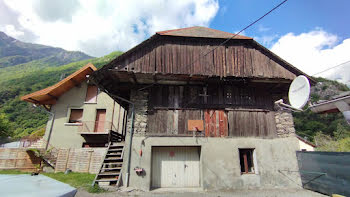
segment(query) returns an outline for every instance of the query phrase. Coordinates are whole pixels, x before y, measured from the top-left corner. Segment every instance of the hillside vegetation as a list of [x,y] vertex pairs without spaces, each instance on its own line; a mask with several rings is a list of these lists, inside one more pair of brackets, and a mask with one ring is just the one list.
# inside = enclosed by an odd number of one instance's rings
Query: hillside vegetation
[[[295,128],[298,135],[305,137],[309,140],[315,143],[319,146],[317,150],[328,151],[350,151],[350,126],[346,122],[342,114],[341,113],[323,114],[317,114],[312,112],[308,109],[303,112],[293,113]],[[322,78],[317,78],[318,83],[313,87],[311,88],[311,92],[310,101],[314,103],[321,100],[328,100],[337,95],[345,91],[350,91],[350,89],[344,84],[339,83],[339,82]]]
[[14,140],[30,134],[34,131],[38,130],[44,127],[48,119],[48,115],[39,109],[33,108],[31,104],[21,101],[20,100],[20,96],[45,88],[58,82],[63,76],[67,76],[80,68],[90,62],[99,68],[113,59],[122,53],[117,51],[103,57],[85,60],[54,67],[50,67],[41,61],[32,61],[27,63],[0,69],[0,107],[1,105],[0,114],[0,121],[2,121],[6,127],[6,134],[2,131],[0,136],[12,136]]

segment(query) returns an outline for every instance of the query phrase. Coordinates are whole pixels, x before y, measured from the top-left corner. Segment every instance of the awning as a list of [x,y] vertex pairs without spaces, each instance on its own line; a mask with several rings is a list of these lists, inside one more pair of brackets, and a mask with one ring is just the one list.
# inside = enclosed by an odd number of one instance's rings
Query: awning
[[89,63],[88,64],[59,82],[54,85],[49,87],[21,97],[21,100],[29,102],[36,104],[49,105],[55,104],[58,98],[63,94],[72,88],[79,85],[82,82],[87,79],[86,75],[89,75],[96,70],[97,70],[95,66],[93,64]]

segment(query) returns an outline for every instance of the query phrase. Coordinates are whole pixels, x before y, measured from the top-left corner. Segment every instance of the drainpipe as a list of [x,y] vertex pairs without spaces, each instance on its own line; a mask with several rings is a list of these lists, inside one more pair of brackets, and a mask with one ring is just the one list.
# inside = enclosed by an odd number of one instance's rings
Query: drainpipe
[[54,123],[55,117],[55,113],[54,113],[47,111],[45,111],[51,115],[52,119],[51,123],[48,137],[47,142],[45,148],[46,151],[48,148],[51,136]]
[[[54,123],[55,119],[55,113],[49,111],[45,109],[46,110],[42,110],[45,112],[49,114],[50,116],[51,114],[52,119],[49,132],[47,142],[45,148],[46,151],[48,148],[51,136]],[[39,106],[35,104],[33,104],[34,109],[35,108],[38,108]],[[38,109],[41,110],[41,108]]]

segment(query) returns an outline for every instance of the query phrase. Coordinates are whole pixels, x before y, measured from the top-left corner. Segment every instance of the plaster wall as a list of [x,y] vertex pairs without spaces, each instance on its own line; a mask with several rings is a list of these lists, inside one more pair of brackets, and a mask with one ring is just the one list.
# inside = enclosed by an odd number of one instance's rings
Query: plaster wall
[[307,151],[314,151],[314,147],[300,140],[298,140],[299,142],[299,146],[300,148],[299,149],[300,151],[304,149]]
[[[69,126],[64,123],[68,123],[71,109],[83,109],[83,116],[82,121],[90,122],[91,121],[95,121],[96,117],[96,109],[106,109],[106,121],[113,122],[113,125],[117,128],[119,116],[123,114],[123,110],[113,99],[103,92],[99,92],[97,96],[97,103],[85,103],[85,100],[87,88],[87,81],[80,83],[80,85],[73,88],[68,91],[60,97],[58,99],[56,104],[51,107],[51,112],[55,113],[55,118],[51,136],[49,143],[53,146],[57,148],[81,148],[83,142],[85,142],[84,138],[78,133],[78,126]],[[48,140],[49,132],[52,122],[52,118],[50,118],[47,125],[45,135],[44,137],[46,141]],[[119,126],[119,133],[122,130],[122,126]]]
[[[301,184],[300,175],[297,171],[298,167],[296,155],[296,151],[299,150],[299,144],[296,137],[277,138],[273,139],[247,138],[215,138],[193,137],[137,137],[133,137],[132,147],[131,168],[129,185],[138,189],[147,190],[151,190],[151,175],[152,147],[157,146],[201,146],[200,163],[201,188],[205,190],[229,190],[240,189],[263,188],[298,188]],[[245,174],[241,175],[239,156],[239,148],[255,148],[256,174]],[[137,176],[133,169],[136,167],[144,168],[145,172],[144,176]],[[127,157],[124,157],[124,167],[127,162]],[[129,150],[125,150],[126,156]],[[140,150],[142,150],[142,156],[140,156]],[[125,170],[122,177],[125,178]]]

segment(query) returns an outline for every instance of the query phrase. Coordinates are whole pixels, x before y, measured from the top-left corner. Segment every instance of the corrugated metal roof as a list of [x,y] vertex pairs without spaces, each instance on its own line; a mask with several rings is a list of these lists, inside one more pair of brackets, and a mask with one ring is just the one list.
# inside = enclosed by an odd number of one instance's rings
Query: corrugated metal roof
[[[205,27],[198,26],[194,26],[194,27],[183,28],[156,32],[156,34],[163,35],[173,36],[188,37],[194,37],[213,38],[230,38],[235,35],[231,33],[213,29]],[[240,35],[236,35],[233,39],[254,39],[249,37]]]

